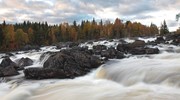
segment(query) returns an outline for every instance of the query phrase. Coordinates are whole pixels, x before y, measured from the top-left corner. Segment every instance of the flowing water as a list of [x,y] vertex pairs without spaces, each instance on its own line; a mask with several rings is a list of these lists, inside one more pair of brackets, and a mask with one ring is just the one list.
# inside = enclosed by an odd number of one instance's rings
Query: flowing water
[[[179,100],[180,98],[180,47],[169,45],[158,45],[157,47],[161,50],[161,54],[151,55],[131,56],[127,58],[121,60],[113,59],[110,60],[105,64],[101,66],[97,69],[91,70],[93,71],[84,76],[73,79],[65,79],[61,80],[56,79],[42,80],[23,80],[23,74],[18,76],[10,77],[8,78],[13,80],[5,82],[7,81],[5,79],[1,79],[0,88],[0,100]],[[38,62],[38,60],[42,51],[38,52],[35,52],[23,54],[19,54],[12,58],[14,61],[23,56],[27,56],[31,58],[35,61],[34,65],[28,67],[33,67],[42,66],[42,62]]]

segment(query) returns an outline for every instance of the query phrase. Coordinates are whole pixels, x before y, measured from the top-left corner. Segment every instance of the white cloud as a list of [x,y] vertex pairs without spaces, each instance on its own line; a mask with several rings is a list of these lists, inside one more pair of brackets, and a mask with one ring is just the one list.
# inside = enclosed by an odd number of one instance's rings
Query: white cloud
[[173,29],[178,28],[178,23],[177,25],[175,19],[175,15],[180,12],[180,11],[178,11],[180,8],[180,1],[178,0],[0,0],[0,21],[7,20],[5,21],[13,23],[18,22],[23,22],[24,20],[37,21],[47,21],[52,24],[54,24],[59,23],[64,21],[68,22],[72,22],[74,20],[79,21],[84,20],[91,19],[94,17],[98,19],[109,19],[114,22],[114,19],[118,17],[127,20],[137,21],[142,23],[148,25],[152,22],[160,26],[160,24],[164,19],[167,20],[167,24],[170,26],[170,30],[175,30]]

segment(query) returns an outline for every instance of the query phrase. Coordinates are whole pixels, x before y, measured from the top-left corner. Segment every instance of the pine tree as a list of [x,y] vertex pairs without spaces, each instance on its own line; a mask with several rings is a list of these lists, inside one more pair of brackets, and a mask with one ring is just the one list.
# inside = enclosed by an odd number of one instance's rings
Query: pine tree
[[168,27],[167,27],[165,19],[162,25],[161,23],[160,34],[161,35],[165,35],[169,33]]

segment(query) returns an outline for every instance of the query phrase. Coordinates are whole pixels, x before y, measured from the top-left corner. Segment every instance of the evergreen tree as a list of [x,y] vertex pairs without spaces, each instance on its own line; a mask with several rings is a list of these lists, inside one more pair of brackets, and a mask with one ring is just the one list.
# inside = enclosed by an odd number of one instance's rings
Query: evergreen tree
[[4,38],[3,33],[2,27],[0,27],[0,46],[2,46]]
[[167,27],[165,19],[162,25],[161,23],[160,34],[161,35],[165,35],[169,33],[168,27]]

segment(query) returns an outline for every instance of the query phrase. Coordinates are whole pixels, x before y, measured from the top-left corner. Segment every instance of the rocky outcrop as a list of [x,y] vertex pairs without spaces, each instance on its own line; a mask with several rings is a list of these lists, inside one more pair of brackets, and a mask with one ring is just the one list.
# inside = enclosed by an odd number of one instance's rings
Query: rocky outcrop
[[19,74],[13,66],[9,66],[3,67],[0,66],[0,77],[10,76],[17,75]]
[[17,70],[15,70],[19,67],[15,64],[17,63],[15,63],[8,57],[7,57],[3,59],[0,65],[0,77],[10,76],[17,75],[19,74]]
[[140,40],[136,40],[136,41],[132,43],[122,44],[122,43],[117,45],[117,50],[121,52],[128,53],[135,55],[150,54],[158,54],[159,53],[159,49],[157,48],[152,48],[146,47],[146,43],[144,41]]
[[[102,64],[102,62],[98,57],[94,56],[93,56],[89,54],[84,51],[80,51],[75,49],[68,49],[64,50],[61,50],[63,51],[54,54],[50,56],[44,64],[42,69],[37,69],[31,68],[25,69],[24,73],[26,78],[36,79],[35,75],[36,76],[38,76],[38,79],[51,78],[73,78],[79,76],[85,75],[86,73],[90,72],[91,69],[96,68]],[[50,73],[52,74],[47,74]],[[61,74],[56,74],[59,73]],[[49,73],[46,73],[47,72]],[[34,74],[31,74],[32,73]]]
[[8,57],[7,57],[3,59],[1,63],[1,66],[5,68],[5,67],[10,66],[14,67],[16,70],[18,68],[17,64],[14,62]]
[[171,44],[176,45],[180,45],[180,34],[169,34],[171,35],[167,35],[165,40],[167,41],[171,41]]

